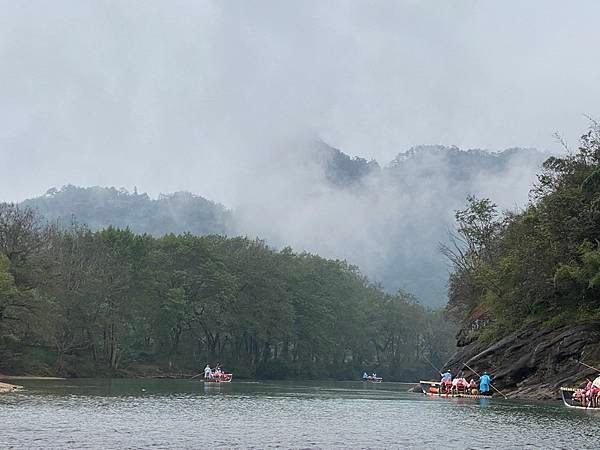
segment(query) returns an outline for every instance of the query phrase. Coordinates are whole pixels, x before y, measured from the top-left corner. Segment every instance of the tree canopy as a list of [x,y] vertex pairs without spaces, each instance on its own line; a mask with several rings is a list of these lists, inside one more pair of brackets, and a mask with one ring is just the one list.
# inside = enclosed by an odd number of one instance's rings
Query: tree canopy
[[159,238],[114,227],[93,231],[75,222],[66,227],[46,223],[22,205],[1,204],[0,215],[0,371],[56,374],[71,376],[126,375],[194,372],[207,363],[220,362],[241,377],[285,378],[290,377],[356,378],[364,370],[375,370],[391,379],[413,379],[432,370],[426,359],[440,366],[448,351],[449,327],[440,313],[427,310],[406,293],[388,294],[362,276],[356,268],[343,261],[325,259],[309,253],[296,253],[289,248],[276,252],[261,241],[215,235],[169,234]]

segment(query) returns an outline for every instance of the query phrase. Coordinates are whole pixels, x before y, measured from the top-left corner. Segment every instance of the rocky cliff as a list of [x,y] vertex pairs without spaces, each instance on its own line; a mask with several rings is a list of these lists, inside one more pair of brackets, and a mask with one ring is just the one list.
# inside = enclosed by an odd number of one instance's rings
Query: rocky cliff
[[478,339],[459,340],[459,347],[445,367],[455,373],[462,370],[468,377],[472,374],[465,368],[465,363],[479,373],[486,370],[493,375],[495,386],[510,397],[544,399],[559,398],[559,386],[573,385],[589,377],[598,375],[594,371],[583,366],[579,361],[594,365],[593,362],[600,361],[600,321],[592,321],[572,326],[549,327],[540,320],[529,324],[491,345],[482,344]]

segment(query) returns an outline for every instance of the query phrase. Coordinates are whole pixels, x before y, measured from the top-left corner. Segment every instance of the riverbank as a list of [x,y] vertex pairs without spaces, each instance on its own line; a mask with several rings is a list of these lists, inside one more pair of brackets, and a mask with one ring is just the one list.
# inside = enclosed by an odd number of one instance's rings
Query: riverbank
[[23,387],[19,385],[10,384],[8,383],[0,382],[0,394],[5,393],[7,393],[23,389]]
[[63,377],[43,376],[21,375],[6,375],[0,374],[0,380],[63,380],[68,379]]

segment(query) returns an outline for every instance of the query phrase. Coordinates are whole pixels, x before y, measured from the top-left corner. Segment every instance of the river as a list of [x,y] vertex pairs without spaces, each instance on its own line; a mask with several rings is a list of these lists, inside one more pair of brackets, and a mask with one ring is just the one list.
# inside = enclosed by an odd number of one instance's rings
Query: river
[[0,448],[274,448],[540,448],[598,448],[600,444],[600,413],[570,410],[557,403],[540,403],[521,401],[426,398],[421,395],[407,392],[408,385],[399,383],[365,384],[358,382],[234,382],[230,384],[204,386],[202,382],[182,380],[114,380],[80,379],[76,380],[22,380],[25,391],[0,396]]

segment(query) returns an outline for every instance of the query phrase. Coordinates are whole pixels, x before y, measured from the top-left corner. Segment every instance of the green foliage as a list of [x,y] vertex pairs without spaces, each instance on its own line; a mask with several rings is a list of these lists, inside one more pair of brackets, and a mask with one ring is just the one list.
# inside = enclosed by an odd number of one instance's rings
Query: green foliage
[[[490,201],[469,199],[466,210],[457,212],[457,248],[448,253],[454,265],[454,271],[450,278],[449,311],[458,313],[458,318],[467,326],[475,320],[473,311],[484,310],[492,317],[485,329],[479,331],[479,339],[492,341],[516,329],[533,318],[545,318],[546,326],[577,322],[600,314],[600,178],[600,127],[596,122],[582,138],[578,153],[562,157],[551,157],[544,164],[544,171],[533,191],[533,201],[523,212],[507,213],[502,219],[494,221]],[[480,229],[490,231],[482,233]]]
[[10,265],[10,261],[4,254],[0,253],[0,359],[10,361],[14,359],[16,353],[18,353],[19,338],[14,327],[14,322],[19,315],[19,298],[22,296],[15,284],[14,276],[9,271]]
[[465,238],[467,242],[472,243],[474,250],[480,250],[491,240],[497,227],[495,221],[497,214],[497,206],[488,199],[479,199],[473,196],[468,196],[467,201],[468,205],[466,209],[456,212],[456,220],[459,226],[457,231]]
[[[307,253],[295,253],[289,248],[274,252],[261,241],[242,238],[229,239],[218,235],[168,234],[159,239],[112,226],[95,232],[75,223],[70,226],[25,227],[37,245],[14,265],[9,258],[0,253],[0,339],[3,347],[0,371],[25,371],[76,376],[195,372],[205,364],[220,361],[237,376],[270,378],[311,377],[356,378],[365,370],[376,370],[392,379],[412,379],[430,370],[422,355],[440,366],[448,351],[450,331],[441,314],[426,310],[407,294],[388,295],[365,279],[355,267]],[[15,215],[11,205],[0,205],[0,217],[8,223],[22,216]],[[11,242],[11,232],[25,228],[11,225],[0,237],[0,242]],[[23,282],[14,277],[17,269]]]

